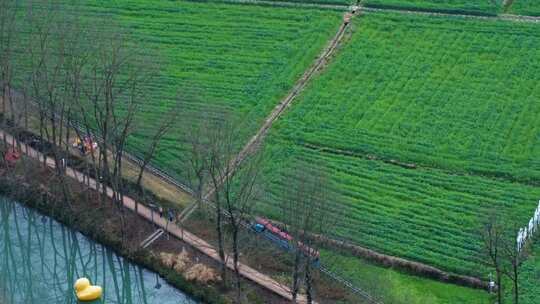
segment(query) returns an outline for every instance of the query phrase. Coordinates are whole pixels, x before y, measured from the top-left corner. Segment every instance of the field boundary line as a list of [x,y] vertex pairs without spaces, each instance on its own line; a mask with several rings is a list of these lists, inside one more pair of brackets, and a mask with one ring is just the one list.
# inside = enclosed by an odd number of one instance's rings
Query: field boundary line
[[426,16],[441,17],[454,17],[466,19],[489,20],[496,20],[516,22],[533,23],[540,23],[540,17],[530,16],[525,16],[509,14],[487,15],[480,15],[460,13],[455,13],[435,11],[423,10],[416,10],[408,8],[398,9],[400,8],[379,8],[366,6],[362,6],[361,10],[367,13],[376,13],[387,12],[401,14],[406,14]]
[[[336,10],[345,11],[349,9],[351,5],[345,4],[333,4],[327,3],[305,2],[284,1],[256,0],[215,0],[213,1],[207,1],[210,2],[215,3],[247,5],[256,5],[274,7],[281,7],[304,8],[322,9],[329,10]],[[191,0],[187,0],[193,2],[204,2],[206,1]]]
[[[151,210],[143,204],[139,203],[136,211],[136,201],[130,197],[125,195],[122,200],[123,207],[135,213],[149,221],[153,222],[168,233],[183,241],[207,256],[219,262],[221,261],[216,249],[208,243],[175,223],[168,222],[166,218],[154,217]],[[292,293],[289,287],[278,282],[266,275],[242,263],[238,263],[240,272],[243,277],[276,294],[288,300],[292,300]],[[56,168],[55,161],[51,158],[32,148],[27,144],[16,139],[10,134],[5,131],[0,129],[0,137],[5,137],[9,145],[16,146],[28,157],[40,161],[45,160],[46,166],[50,168]],[[114,198],[114,191],[109,186],[103,185],[91,177],[66,165],[65,175],[85,185],[89,185],[92,190],[100,191],[104,187],[109,198]],[[234,271],[234,263],[227,255],[225,264],[228,268]],[[298,303],[307,303],[306,295],[299,295]]]
[[521,15],[509,14],[500,14],[499,17],[500,19],[505,20],[517,21],[524,22],[540,23],[540,17],[534,16]]
[[[309,8],[331,10],[349,11],[354,8],[358,8],[365,12],[390,12],[404,14],[412,14],[443,17],[457,17],[469,19],[492,20],[500,20],[517,22],[536,23],[540,23],[540,16],[519,15],[506,13],[498,14],[500,13],[486,14],[463,11],[441,10],[426,8],[402,7],[391,7],[363,5],[343,4],[318,3],[314,2],[299,2],[287,0],[283,1],[259,0],[215,0],[208,2],[228,4],[236,4],[255,5],[275,7]],[[197,0],[188,0],[194,2],[205,2]]]
[[[218,182],[221,184],[233,175],[240,164],[250,155],[257,151],[259,144],[264,138],[272,125],[290,105],[295,98],[299,95],[317,71],[319,71],[328,61],[341,41],[350,22],[343,20],[337,32],[323,50],[316,60],[304,73],[289,92],[289,94],[278,103],[264,121],[262,125],[254,136],[252,136],[237,155],[231,162],[231,169],[228,175]],[[197,209],[198,203],[194,201],[191,205],[187,206],[179,216],[180,221],[184,221],[188,219],[193,212]],[[204,200],[208,201],[211,196],[215,193],[216,188],[212,187],[204,196]]]

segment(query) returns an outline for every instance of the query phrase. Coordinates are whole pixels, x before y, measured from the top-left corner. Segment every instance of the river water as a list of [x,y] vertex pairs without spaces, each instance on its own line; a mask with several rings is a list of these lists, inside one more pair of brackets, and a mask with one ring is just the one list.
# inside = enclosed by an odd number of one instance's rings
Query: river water
[[85,237],[81,234],[33,210],[0,196],[0,304],[32,304],[77,303],[73,290],[73,284],[78,277],[88,277],[92,283],[103,287],[104,295],[101,301],[95,301],[91,303],[154,304],[193,304],[197,303],[180,291],[166,283],[156,274],[129,262],[103,246]]

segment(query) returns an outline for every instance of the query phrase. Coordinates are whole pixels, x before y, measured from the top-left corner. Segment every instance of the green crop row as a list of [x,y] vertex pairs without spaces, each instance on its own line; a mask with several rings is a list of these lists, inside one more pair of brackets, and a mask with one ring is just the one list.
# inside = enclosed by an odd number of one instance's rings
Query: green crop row
[[[137,128],[136,133],[129,141],[130,150],[136,154],[141,153],[143,145],[152,135],[167,111],[173,107],[177,99],[182,99],[186,106],[182,110],[186,114],[177,126],[187,126],[203,119],[223,117],[223,113],[242,124],[239,128],[244,131],[237,141],[241,146],[259,127],[263,119],[286,93],[315,59],[333,35],[337,32],[341,19],[341,13],[327,10],[181,1],[105,1],[94,0],[81,2],[77,10],[87,24],[110,22],[125,36],[131,52],[144,54],[152,65],[157,65],[157,75],[144,84],[146,92],[145,100],[135,120]],[[183,171],[185,159],[185,130],[175,129],[164,140],[154,163],[182,179],[187,178]],[[73,8],[67,2],[62,8],[68,15]]]
[[[218,116],[225,112],[237,120],[242,121],[244,133],[238,140],[241,144],[258,128],[262,120],[311,63],[337,29],[339,22],[339,13],[312,9],[272,8],[247,5],[240,5],[162,1],[152,2],[138,1],[106,3],[96,2],[96,10],[111,12],[121,25],[131,29],[131,39],[141,48],[154,53],[163,61],[159,75],[150,83],[148,101],[143,108],[138,123],[145,126],[132,140],[132,147],[137,153],[137,147],[152,134],[152,128],[179,94],[190,103],[193,121]],[[168,135],[164,140],[156,160],[156,164],[179,174],[180,178],[187,178],[180,172],[185,158],[182,148],[183,132],[179,130]]]
[[[363,5],[367,7],[389,9],[436,12],[460,14],[489,15],[494,15],[502,10],[502,3],[498,3],[494,1],[486,0],[474,0],[470,1],[464,0],[270,0],[277,3],[282,2],[292,2],[316,4],[358,5]],[[525,2],[524,7],[538,7],[532,4],[535,0],[517,0],[514,2]],[[523,7],[523,4],[519,3],[517,6]],[[528,10],[522,10],[518,12],[528,12]]]
[[300,160],[330,174],[333,201],[329,203],[340,217],[333,232],[336,236],[379,251],[419,261],[458,273],[483,275],[480,236],[481,225],[490,209],[497,209],[511,218],[526,222],[540,196],[540,188],[534,186],[540,176],[540,167],[536,156],[540,154],[539,126],[536,120],[540,112],[539,65],[533,59],[540,55],[540,35],[536,25],[388,14],[370,14],[354,21],[355,32],[325,72],[313,81],[291,109],[274,127],[269,138],[269,155],[264,168],[271,181],[267,198],[260,208],[272,216],[279,217],[279,202],[287,184],[286,178],[290,166]]
[[482,223],[491,209],[495,209],[509,216],[526,222],[528,216],[534,209],[540,190],[534,187],[468,175],[459,175],[432,169],[407,169],[377,161],[310,150],[295,145],[289,141],[276,139],[280,135],[273,135],[269,144],[270,150],[265,169],[270,182],[268,194],[260,209],[273,217],[280,218],[279,203],[288,186],[284,177],[293,163],[302,161],[330,175],[329,209],[333,210],[338,220],[329,234],[378,251],[422,262],[454,272],[476,275],[485,275],[480,271],[482,263],[480,235]]
[[[336,5],[343,6],[350,5],[356,3],[356,1],[354,0],[269,0],[275,3],[285,2],[288,3],[303,3],[329,5]],[[222,0],[225,1],[230,1],[228,0]]]
[[494,177],[526,183],[537,184],[540,177],[540,147],[538,118],[540,114],[540,87],[536,85],[540,80],[540,63],[534,59],[540,57],[540,32],[537,25],[501,22],[468,20],[386,14],[361,16],[354,25],[356,30],[349,43],[323,75],[314,81],[290,113],[284,119],[290,127],[282,127],[282,135],[297,144],[336,153],[346,152],[359,157],[374,155],[380,158],[464,173]]
[[511,13],[533,16],[540,16],[540,1],[534,0],[514,0],[512,3],[510,10]]

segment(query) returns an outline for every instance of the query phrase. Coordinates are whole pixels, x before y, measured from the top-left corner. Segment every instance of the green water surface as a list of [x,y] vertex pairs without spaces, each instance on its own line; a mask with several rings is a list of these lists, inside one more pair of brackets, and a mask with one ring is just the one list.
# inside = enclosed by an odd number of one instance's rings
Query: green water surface
[[92,283],[103,287],[104,295],[102,299],[90,303],[116,303],[129,304],[133,303],[152,304],[191,304],[196,302],[180,291],[169,285],[156,274],[129,262],[102,245],[96,243],[77,232],[51,219],[8,199],[0,197],[0,304],[77,303],[73,289],[73,283],[80,277],[88,277]]

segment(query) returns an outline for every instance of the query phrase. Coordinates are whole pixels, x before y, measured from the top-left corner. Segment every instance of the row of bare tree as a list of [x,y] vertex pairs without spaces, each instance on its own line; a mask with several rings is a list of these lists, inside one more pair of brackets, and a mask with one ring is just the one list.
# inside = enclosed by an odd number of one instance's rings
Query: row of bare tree
[[[218,252],[222,262],[221,274],[225,281],[227,277],[226,266],[227,258],[226,249],[230,247],[235,276],[234,286],[237,292],[236,296],[239,304],[242,300],[240,266],[240,256],[249,254],[249,249],[243,245],[240,236],[253,217],[257,203],[263,200],[265,181],[262,164],[264,156],[264,147],[260,147],[257,153],[248,157],[240,168],[235,168],[235,161],[238,153],[237,138],[241,135],[238,127],[228,119],[217,121],[208,119],[190,128],[186,140],[188,155],[187,170],[191,187],[195,194],[199,210],[211,213],[217,237]],[[326,233],[338,218],[325,205],[327,193],[327,181],[322,173],[311,169],[307,164],[300,163],[291,169],[286,181],[288,186],[283,200],[277,205],[281,211],[281,219],[287,224],[283,227],[293,239],[294,247],[299,243],[318,252],[320,244],[309,235]],[[295,303],[302,286],[304,289],[308,303],[313,303],[315,294],[313,272],[318,258],[314,255],[308,255],[302,250],[292,250],[291,289]]]
[[[84,173],[96,178],[103,202],[108,200],[107,187],[113,190],[113,200],[119,207],[127,190],[123,173],[126,148],[132,135],[143,126],[136,123],[147,93],[145,85],[155,73],[156,67],[144,54],[137,53],[126,38],[127,34],[110,21],[99,24],[86,22],[76,6],[61,6],[56,1],[30,0],[23,3],[16,0],[0,0],[0,60],[2,95],[2,129],[17,128],[28,130],[39,130],[41,148],[50,142],[48,153],[54,160],[62,196],[68,206],[71,197],[69,184],[65,175],[66,161],[74,138],[82,139],[98,134],[97,149],[91,149],[86,157]],[[198,204],[212,207],[200,208],[211,214],[216,233],[224,285],[228,286],[226,265],[228,256],[232,256],[235,277],[234,284],[237,302],[243,302],[240,269],[242,252],[241,235],[243,227],[250,219],[256,204],[261,198],[263,184],[261,160],[263,154],[253,155],[238,170],[234,164],[238,148],[239,128],[231,119],[203,119],[198,123],[177,124],[179,120],[189,122],[193,120],[182,116],[179,101],[160,121],[139,149],[143,151],[136,183],[143,192],[142,180],[146,168],[153,160],[165,135],[170,131],[181,132],[186,152],[184,168]],[[329,217],[323,204],[326,184],[317,172],[308,172],[300,165],[291,175],[289,192],[282,206],[284,219],[289,225],[289,232],[295,239],[316,250],[317,245],[306,232],[320,234],[325,230],[324,219]],[[292,274],[292,290],[295,301],[303,283],[309,304],[314,299],[313,270],[314,258],[297,250],[294,254]],[[124,217],[120,216],[120,221],[124,224]]]
[[[50,143],[50,153],[54,160],[62,196],[68,206],[71,195],[65,175],[65,159],[71,148],[72,139],[99,134],[98,149],[90,151],[84,169],[86,176],[93,176],[99,181],[103,203],[107,200],[107,186],[113,190],[113,200],[119,207],[127,190],[123,174],[124,156],[129,140],[140,126],[136,120],[147,95],[146,84],[157,69],[147,56],[138,53],[131,48],[124,32],[108,21],[100,25],[85,23],[76,6],[58,6],[55,1],[39,0],[21,2],[16,0],[0,0],[0,69],[2,128],[20,127],[24,129],[37,128],[42,141]],[[228,249],[234,266],[236,299],[238,303],[243,301],[240,268],[243,245],[240,237],[244,224],[251,219],[257,202],[262,199],[264,181],[261,162],[263,149],[256,155],[252,155],[238,170],[234,164],[238,151],[237,140],[242,132],[231,119],[202,119],[193,125],[191,118],[182,115],[181,102],[177,102],[157,125],[139,149],[143,151],[136,182],[141,192],[144,171],[154,158],[165,135],[173,130],[182,133],[185,154],[183,167],[200,209],[210,213],[216,234],[224,285],[228,287],[227,270]],[[320,246],[310,235],[326,234],[339,217],[326,206],[328,180],[319,172],[310,170],[311,166],[299,163],[286,178],[287,190],[280,205],[282,211],[281,218],[287,225],[288,233],[298,242],[317,251]],[[519,267],[526,254],[517,250],[511,229],[502,223],[502,217],[494,213],[483,229],[484,246],[490,265],[495,269],[498,304],[502,303],[504,276],[511,282],[515,304],[519,301]],[[295,302],[302,287],[310,304],[315,296],[313,280],[315,257],[296,249],[293,253],[291,271],[291,288]],[[212,208],[201,208],[204,204]],[[73,128],[75,122],[79,127]]]
[[505,296],[505,287],[507,282],[511,285],[512,293],[512,303],[518,304],[520,297],[520,267],[522,263],[527,258],[528,250],[532,249],[530,243],[525,246],[523,250],[519,250],[516,238],[520,225],[504,216],[496,210],[491,210],[483,227],[482,234],[483,246],[487,264],[495,271],[495,279],[493,288],[496,289],[497,304],[503,303]]

